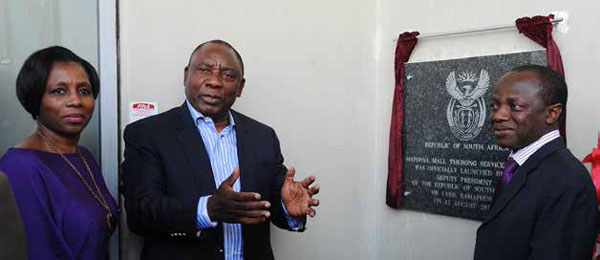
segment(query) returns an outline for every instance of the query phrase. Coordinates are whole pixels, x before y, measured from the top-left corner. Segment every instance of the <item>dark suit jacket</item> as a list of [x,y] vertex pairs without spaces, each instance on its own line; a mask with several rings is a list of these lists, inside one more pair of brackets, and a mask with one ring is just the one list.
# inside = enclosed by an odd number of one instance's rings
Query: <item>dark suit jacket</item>
[[[125,152],[122,167],[122,191],[125,197],[128,224],[131,230],[145,237],[142,259],[223,259],[223,234],[221,224],[216,228],[205,229],[197,236],[196,220],[197,204],[200,197],[212,194],[216,191],[217,185],[214,180],[210,162],[202,139],[190,115],[187,104],[181,106],[160,114],[138,121],[127,126],[124,132]],[[241,191],[251,191],[260,193],[262,198],[271,201],[271,222],[282,228],[289,229],[281,206],[280,189],[284,179],[286,170],[280,150],[279,142],[273,129],[239,113],[232,111],[235,124],[241,184]],[[273,259],[270,241],[269,221],[254,225],[242,225],[242,232],[245,259]]]
[[498,197],[478,230],[474,259],[479,260],[509,259],[513,260],[526,259],[574,259],[579,260],[590,259],[596,233],[597,205],[594,187],[591,178],[583,165],[566,148],[562,140],[558,138],[545,145],[533,154],[523,165],[518,168],[515,176]]
[[27,245],[26,238],[21,219],[15,200],[8,181],[4,173],[0,172],[0,259],[27,259]]

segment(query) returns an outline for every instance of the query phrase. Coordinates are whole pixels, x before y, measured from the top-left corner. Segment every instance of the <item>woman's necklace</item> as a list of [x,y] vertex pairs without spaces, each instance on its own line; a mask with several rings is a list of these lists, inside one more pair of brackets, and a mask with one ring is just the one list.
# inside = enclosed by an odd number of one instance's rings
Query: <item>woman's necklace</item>
[[41,139],[45,144],[47,148],[60,155],[60,156],[72,169],[80,180],[95,199],[107,212],[106,217],[108,228],[112,230],[112,223],[114,223],[114,217],[111,213],[110,209],[107,204],[97,184],[90,168],[87,162],[83,156],[77,151],[76,151],[79,156],[83,162],[88,172],[94,186],[96,190],[96,192],[92,189],[88,183],[83,177],[81,173],[70,161],[64,154],[60,152],[57,146],[48,139],[45,135],[38,131],[35,132]]

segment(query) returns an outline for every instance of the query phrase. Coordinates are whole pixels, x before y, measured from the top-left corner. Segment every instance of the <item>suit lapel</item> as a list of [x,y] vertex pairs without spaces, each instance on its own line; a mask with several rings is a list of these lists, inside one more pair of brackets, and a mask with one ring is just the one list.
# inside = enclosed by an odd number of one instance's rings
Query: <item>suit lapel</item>
[[241,191],[255,191],[256,189],[253,180],[257,180],[253,177],[255,176],[254,170],[251,166],[254,159],[252,151],[249,149],[252,149],[252,138],[249,133],[248,125],[244,117],[235,111],[230,110],[235,122],[238,160],[239,164]]
[[190,168],[190,172],[197,184],[202,190],[211,194],[216,190],[216,185],[214,180],[213,173],[209,158],[201,136],[197,129],[185,102],[179,109],[180,113],[179,124],[176,128],[178,132],[176,138],[182,149],[182,151],[188,162]]
[[[515,197],[525,184],[527,179],[527,175],[529,170],[519,167],[516,172],[514,177],[509,184],[504,187],[503,188],[502,192],[493,205],[485,219],[484,223],[492,219],[501,212],[508,203]],[[523,166],[527,165],[526,162]]]
[[558,150],[565,147],[561,138],[556,138],[543,146],[538,150],[521,166],[517,169],[516,174],[509,184],[504,187],[503,191],[495,202],[484,220],[483,224],[485,224],[497,216],[518,193],[526,184],[528,175],[532,171],[547,157]]

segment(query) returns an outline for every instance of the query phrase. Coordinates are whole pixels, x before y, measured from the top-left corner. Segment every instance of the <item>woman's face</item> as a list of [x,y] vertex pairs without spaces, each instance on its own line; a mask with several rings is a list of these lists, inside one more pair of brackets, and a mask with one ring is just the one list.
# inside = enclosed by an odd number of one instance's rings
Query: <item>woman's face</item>
[[37,121],[58,135],[69,136],[79,135],[89,121],[94,110],[95,102],[91,84],[87,75],[83,67],[78,62],[55,62],[51,68],[41,101],[39,114]]

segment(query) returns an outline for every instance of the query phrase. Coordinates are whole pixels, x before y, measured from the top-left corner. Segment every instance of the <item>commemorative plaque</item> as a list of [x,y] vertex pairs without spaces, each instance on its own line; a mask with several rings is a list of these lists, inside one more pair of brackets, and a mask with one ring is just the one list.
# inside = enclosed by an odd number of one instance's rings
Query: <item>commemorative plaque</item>
[[494,86],[500,77],[514,67],[526,64],[546,65],[545,50],[521,53],[476,57],[461,59],[413,63],[405,63],[404,88],[403,131],[402,135],[403,151],[403,179],[404,191],[403,206],[406,208],[459,217],[482,220],[492,204],[495,187],[499,181],[509,151],[498,146],[495,141],[488,118],[490,104]]

